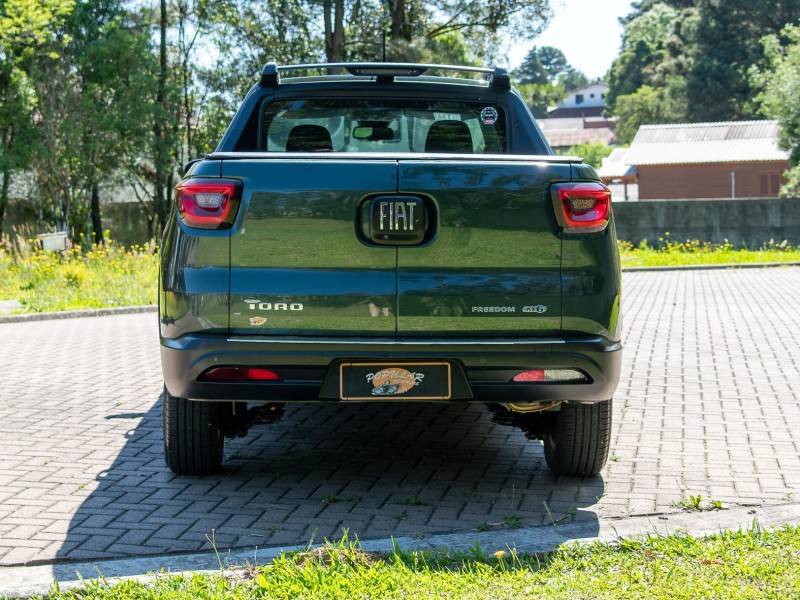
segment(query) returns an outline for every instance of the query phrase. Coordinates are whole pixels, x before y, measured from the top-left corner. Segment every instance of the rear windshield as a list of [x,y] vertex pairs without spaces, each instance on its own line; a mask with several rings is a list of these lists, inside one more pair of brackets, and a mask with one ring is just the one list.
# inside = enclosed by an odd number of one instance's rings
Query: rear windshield
[[260,149],[272,152],[370,152],[503,153],[507,152],[506,119],[501,107],[489,103],[404,99],[310,99],[269,102],[264,110]]

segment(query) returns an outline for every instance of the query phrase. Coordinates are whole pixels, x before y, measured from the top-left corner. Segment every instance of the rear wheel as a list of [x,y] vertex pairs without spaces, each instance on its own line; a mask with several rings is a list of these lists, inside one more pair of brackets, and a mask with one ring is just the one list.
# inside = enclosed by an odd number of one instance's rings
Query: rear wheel
[[224,439],[221,428],[221,416],[220,403],[192,401],[188,399],[173,397],[165,389],[163,397],[163,427],[165,459],[170,469],[178,475],[203,475],[213,473],[221,467],[224,443]]
[[565,403],[553,417],[543,436],[544,451],[547,464],[555,474],[586,477],[597,475],[606,463],[609,451],[611,434],[612,400],[590,404]]

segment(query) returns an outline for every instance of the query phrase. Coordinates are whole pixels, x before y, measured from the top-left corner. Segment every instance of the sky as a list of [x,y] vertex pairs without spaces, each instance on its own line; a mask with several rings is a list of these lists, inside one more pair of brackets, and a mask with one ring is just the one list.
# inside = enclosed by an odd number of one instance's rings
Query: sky
[[509,45],[507,52],[509,69],[516,68],[533,45],[542,46],[553,46],[562,50],[571,64],[590,78],[603,77],[619,51],[622,29],[617,19],[630,13],[631,0],[551,0],[554,17],[546,30],[535,40],[522,44]]

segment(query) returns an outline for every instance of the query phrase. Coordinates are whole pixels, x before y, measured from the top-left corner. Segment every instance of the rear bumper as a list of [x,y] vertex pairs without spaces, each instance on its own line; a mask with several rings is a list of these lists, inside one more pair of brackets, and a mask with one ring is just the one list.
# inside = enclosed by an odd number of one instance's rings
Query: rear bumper
[[[448,360],[463,369],[471,388],[454,401],[501,402],[524,402],[560,400],[590,403],[611,399],[619,381],[622,347],[620,342],[613,342],[601,337],[530,339],[399,340],[367,339],[323,339],[277,338],[192,334],[173,339],[161,338],[162,367],[167,390],[174,396],[202,400],[265,402],[316,401],[335,402],[339,399],[329,393],[330,385],[323,386],[331,365],[342,358],[390,362],[397,360]],[[222,383],[197,381],[203,371],[214,366],[265,366],[286,374],[281,382]],[[590,379],[590,383],[551,383],[517,384],[508,382],[515,372],[533,368],[570,368],[582,370]]]

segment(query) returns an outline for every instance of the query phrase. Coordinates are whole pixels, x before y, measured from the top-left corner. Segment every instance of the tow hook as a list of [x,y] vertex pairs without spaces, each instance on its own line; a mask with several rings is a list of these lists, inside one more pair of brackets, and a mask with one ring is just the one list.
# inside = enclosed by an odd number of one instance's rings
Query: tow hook
[[[545,433],[551,426],[556,411],[552,411],[562,403],[558,402],[541,402],[519,405],[511,403],[494,403],[486,405],[492,413],[492,421],[500,425],[516,427],[523,431],[528,440],[542,439]],[[514,410],[520,406],[528,410]]]
[[284,413],[285,403],[271,403],[258,405],[248,408],[246,403],[242,402],[237,402],[230,405],[230,412],[225,414],[222,420],[221,426],[223,435],[228,438],[242,437],[246,436],[250,427],[254,425],[267,424],[275,423],[281,419]]
[[271,424],[280,421],[284,414],[285,403],[271,403],[257,406],[252,409],[252,418],[251,425],[264,424]]

